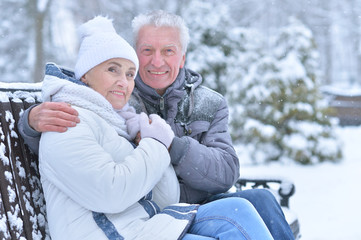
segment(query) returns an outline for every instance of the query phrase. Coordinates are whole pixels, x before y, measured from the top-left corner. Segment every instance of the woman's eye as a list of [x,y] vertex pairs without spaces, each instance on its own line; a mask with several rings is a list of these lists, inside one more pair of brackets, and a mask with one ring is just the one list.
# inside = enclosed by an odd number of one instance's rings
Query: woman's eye
[[115,66],[111,67],[109,67],[108,70],[109,72],[116,73],[120,73],[121,72],[119,67]]
[[136,76],[135,75],[134,73],[127,73],[127,77],[129,78],[133,78],[132,79]]

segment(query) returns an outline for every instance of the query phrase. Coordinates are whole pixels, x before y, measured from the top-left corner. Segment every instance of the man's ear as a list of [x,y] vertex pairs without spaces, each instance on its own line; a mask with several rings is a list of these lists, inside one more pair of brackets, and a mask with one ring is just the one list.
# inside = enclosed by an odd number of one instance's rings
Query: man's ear
[[181,61],[180,68],[183,68],[185,64],[186,54],[184,54]]

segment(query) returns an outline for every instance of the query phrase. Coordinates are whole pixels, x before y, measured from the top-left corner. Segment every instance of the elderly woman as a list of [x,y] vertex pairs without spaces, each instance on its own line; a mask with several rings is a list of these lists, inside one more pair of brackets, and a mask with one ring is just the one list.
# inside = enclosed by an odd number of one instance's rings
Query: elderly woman
[[[97,17],[80,26],[81,45],[74,73],[53,64],[47,64],[42,92],[44,101],[69,102],[79,113],[80,123],[63,133],[53,132],[44,132],[41,137],[39,153],[39,165],[47,206],[47,215],[52,239],[155,239],[272,239],[265,225],[251,204],[245,200],[236,198],[223,199],[202,206],[183,204],[179,204],[179,184],[170,161],[169,150],[174,134],[168,124],[157,115],[136,114],[127,102],[134,88],[134,79],[138,69],[138,60],[135,51],[124,39],[117,35],[110,20],[103,17]],[[140,140],[137,146],[132,141],[140,131]]]

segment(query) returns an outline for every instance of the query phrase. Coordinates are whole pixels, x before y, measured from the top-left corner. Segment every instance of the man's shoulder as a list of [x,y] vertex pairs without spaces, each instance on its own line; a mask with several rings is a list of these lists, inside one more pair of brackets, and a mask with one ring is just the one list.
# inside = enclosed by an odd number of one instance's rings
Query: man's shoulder
[[225,99],[224,96],[212,89],[202,85],[200,85],[195,89],[194,93],[199,96],[201,97],[208,98],[212,99],[216,101],[223,101]]
[[226,104],[226,101],[224,96],[217,92],[205,86],[201,85],[195,89],[193,94],[194,102],[197,108],[202,108],[207,106],[208,111],[217,111],[220,105],[225,104]]
[[189,93],[178,105],[178,112],[176,118],[178,120],[181,122],[205,121],[212,122],[215,116],[220,109],[224,107],[221,106],[226,106],[226,102],[223,96],[217,92],[205,86],[200,85],[195,89],[194,89],[193,93]]
[[189,89],[188,94],[193,94],[197,96],[199,98],[204,98],[209,100],[218,101],[224,101],[224,96],[212,89],[203,85],[203,83],[202,76],[198,73],[197,72],[187,68],[185,68],[185,84],[188,89]]

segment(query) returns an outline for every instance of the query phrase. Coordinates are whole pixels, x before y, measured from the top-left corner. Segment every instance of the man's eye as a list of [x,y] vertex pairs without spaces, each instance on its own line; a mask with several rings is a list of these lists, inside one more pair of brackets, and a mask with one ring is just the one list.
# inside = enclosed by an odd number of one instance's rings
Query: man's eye
[[146,48],[142,50],[142,52],[144,55],[148,55],[147,56],[152,54],[152,50],[150,48]]
[[172,49],[165,49],[164,53],[165,51],[165,55],[170,56],[168,55],[172,55],[176,52]]

